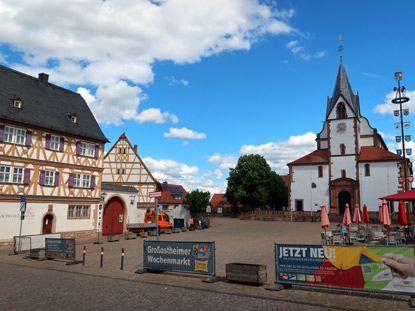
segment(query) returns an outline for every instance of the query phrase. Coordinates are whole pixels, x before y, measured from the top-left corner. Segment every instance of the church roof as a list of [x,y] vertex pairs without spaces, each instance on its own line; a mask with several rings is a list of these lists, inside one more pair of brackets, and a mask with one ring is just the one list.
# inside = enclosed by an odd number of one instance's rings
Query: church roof
[[287,164],[288,166],[295,165],[300,165],[321,164],[328,164],[328,150],[326,149],[322,149],[318,150],[315,150],[315,151],[304,156],[303,157],[296,160]]
[[376,161],[393,161],[402,160],[403,158],[402,156],[398,156],[398,155],[387,150],[379,147],[362,147],[360,153],[359,161],[361,162]]
[[333,93],[332,97],[328,99],[327,103],[326,120],[329,115],[337,101],[339,96],[341,95],[358,118],[360,115],[360,109],[359,98],[358,94],[354,95],[350,84],[345,70],[342,62],[341,61],[339,68]]

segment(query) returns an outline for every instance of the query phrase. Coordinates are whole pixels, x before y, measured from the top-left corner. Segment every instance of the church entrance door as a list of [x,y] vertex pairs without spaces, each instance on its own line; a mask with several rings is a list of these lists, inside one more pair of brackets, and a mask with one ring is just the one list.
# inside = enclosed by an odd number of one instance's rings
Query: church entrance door
[[344,214],[345,209],[345,205],[346,203],[349,204],[349,207],[352,208],[351,203],[351,196],[350,192],[346,191],[341,191],[338,196],[338,202],[339,214]]

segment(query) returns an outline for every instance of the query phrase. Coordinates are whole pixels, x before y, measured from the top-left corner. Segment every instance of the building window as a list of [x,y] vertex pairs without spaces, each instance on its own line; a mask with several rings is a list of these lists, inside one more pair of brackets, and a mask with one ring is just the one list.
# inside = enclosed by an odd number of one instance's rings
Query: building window
[[168,211],[168,205],[162,205],[162,211]]
[[70,121],[75,124],[77,123],[77,117],[74,113],[73,115],[70,115]]
[[0,182],[7,183],[11,180],[10,179],[11,168],[7,166],[0,166]]
[[26,136],[26,130],[20,129],[16,129],[16,144],[23,145],[25,144]]
[[16,100],[13,100],[13,107],[15,108],[22,109],[22,101],[18,99],[14,99]]
[[182,196],[180,195],[176,195],[178,194],[174,195],[173,194],[173,198],[176,200],[181,200],[182,198]]
[[119,153],[121,154],[122,153],[122,149],[120,147],[119,149]]
[[346,170],[341,170],[341,174],[342,178],[346,178]]
[[342,119],[347,118],[346,108],[344,103],[342,102],[338,104],[336,112],[337,114],[337,119]]
[[344,144],[340,144],[340,151],[341,155],[345,155],[346,150],[346,146]]
[[365,167],[365,176],[370,176],[370,164],[365,164],[364,169]]
[[85,156],[87,156],[94,157],[95,153],[95,146],[96,145],[92,144],[81,142],[80,145],[80,155]]
[[122,169],[122,174],[125,174],[125,169]]
[[73,175],[73,187],[81,187],[81,174],[75,173]]
[[323,166],[318,166],[318,177],[321,178],[323,177]]
[[45,181],[44,185],[48,186],[52,186],[54,185],[54,181],[55,173],[54,171],[47,171],[46,169],[45,174]]
[[12,182],[15,183],[22,184],[23,182],[23,168],[19,168],[15,167],[14,169],[13,167],[13,175]]
[[117,174],[120,174],[120,169],[117,169]]
[[58,136],[51,135],[50,140],[50,149],[52,150],[59,151],[60,149],[60,137]]
[[5,126],[4,133],[4,142],[13,143],[13,139],[15,128],[7,126]]
[[76,219],[89,218],[90,218],[90,206],[88,205],[79,205],[73,206],[75,205],[70,205],[68,208],[68,218]]
[[90,186],[90,175],[83,175],[82,178],[82,187],[85,188],[89,188]]

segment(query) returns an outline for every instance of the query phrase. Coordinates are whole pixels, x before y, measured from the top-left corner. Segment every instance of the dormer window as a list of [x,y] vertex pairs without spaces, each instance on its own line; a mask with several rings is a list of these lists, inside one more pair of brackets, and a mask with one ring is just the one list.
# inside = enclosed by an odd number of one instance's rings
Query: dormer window
[[18,109],[22,109],[22,100],[20,99],[14,99],[13,102],[13,107]]
[[76,114],[72,114],[70,115],[69,116],[70,122],[76,124],[77,124],[77,116]]

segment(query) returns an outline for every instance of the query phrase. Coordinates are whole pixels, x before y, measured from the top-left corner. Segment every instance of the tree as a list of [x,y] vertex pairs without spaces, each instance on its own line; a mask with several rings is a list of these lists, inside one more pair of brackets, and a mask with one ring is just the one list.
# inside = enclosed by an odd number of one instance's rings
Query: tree
[[287,203],[288,192],[284,182],[279,175],[273,172],[263,156],[259,155],[246,155],[239,158],[237,165],[234,169],[230,169],[228,180],[228,184],[226,192],[226,197],[230,203],[234,206],[234,211],[238,211],[238,206],[243,205],[245,210],[251,208],[261,208],[267,205],[276,208],[280,208]]
[[210,192],[208,191],[199,191],[199,188],[188,193],[187,194],[185,199],[182,203],[189,206],[194,213],[195,211],[198,215],[199,209],[204,208],[209,204],[210,198]]

